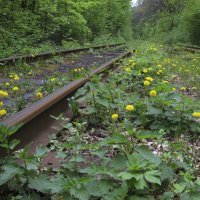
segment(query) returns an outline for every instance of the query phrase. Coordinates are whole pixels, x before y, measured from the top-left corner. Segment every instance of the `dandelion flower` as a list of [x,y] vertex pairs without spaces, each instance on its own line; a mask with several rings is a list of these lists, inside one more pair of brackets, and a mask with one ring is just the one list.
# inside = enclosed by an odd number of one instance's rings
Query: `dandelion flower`
[[180,90],[185,91],[186,91],[186,87],[181,87]]
[[150,82],[152,82],[154,79],[151,77],[146,77],[145,79]]
[[157,94],[156,90],[151,90],[149,94],[150,94],[151,97],[153,97],[157,96]]
[[163,81],[161,82],[163,83],[169,83],[169,81],[165,80]]
[[117,115],[119,114],[112,114],[112,120],[115,121],[117,120],[119,116]]
[[5,86],[9,87],[11,85],[9,84],[11,83],[7,82],[6,81]]
[[8,93],[2,90],[0,90],[0,97],[7,97],[8,95]]
[[125,107],[126,111],[131,111],[135,110],[135,107],[132,105],[128,105]]
[[16,74],[14,77],[14,80],[18,81],[20,79]]
[[176,91],[177,90],[174,86],[172,89],[172,91]]
[[43,98],[43,93],[42,92],[38,92],[37,91],[36,96],[38,99]]
[[125,71],[130,72],[131,72],[131,69],[127,67],[126,66]]
[[56,78],[52,78],[50,79],[52,82],[56,81]]
[[149,86],[151,83],[147,80],[144,81],[144,86]]
[[143,73],[147,73],[148,71],[149,70],[145,69],[144,68]]
[[191,115],[194,117],[199,118],[200,116],[200,112],[195,112]]
[[0,116],[2,116],[6,115],[7,111],[5,109],[1,109],[3,110],[0,110]]
[[19,91],[19,88],[17,87],[13,87],[12,91],[13,90],[15,92]]

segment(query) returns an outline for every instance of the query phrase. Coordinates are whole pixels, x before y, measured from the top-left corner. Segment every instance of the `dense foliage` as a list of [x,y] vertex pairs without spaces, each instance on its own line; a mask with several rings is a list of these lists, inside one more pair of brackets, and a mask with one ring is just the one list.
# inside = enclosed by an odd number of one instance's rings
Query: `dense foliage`
[[178,42],[185,42],[189,43],[200,44],[200,13],[199,9],[200,5],[200,0],[142,0],[138,2],[138,6],[134,8],[134,18],[133,22],[135,37],[144,39],[153,37],[167,43]]
[[[131,36],[131,5],[130,0],[113,0],[112,2],[108,0],[75,0],[77,1],[69,0],[61,0],[57,1],[45,0],[18,0],[14,1],[0,0],[0,56],[4,57],[21,52],[26,53],[37,51],[42,46],[44,51],[54,45],[60,45],[65,46],[67,41],[82,43],[94,40],[96,38],[115,37],[119,37],[119,36],[127,38]],[[37,47],[34,49],[31,47]]]
[[[183,53],[170,53],[166,47],[146,43],[139,47],[132,57],[122,61],[115,73],[109,72],[107,81],[101,82],[101,75],[92,76],[90,81],[77,91],[75,95],[69,99],[70,105],[75,117],[70,121],[63,116],[54,117],[64,129],[58,135],[52,133],[48,147],[38,146],[35,155],[29,155],[29,146],[13,153],[11,152],[19,142],[11,139],[18,127],[7,127],[0,125],[0,147],[5,149],[7,155],[4,159],[0,159],[0,192],[2,200],[94,200],[199,200],[200,192],[199,152],[200,114],[200,102],[192,98],[199,94],[199,54]],[[60,166],[55,168],[50,165],[43,168],[43,159],[50,151],[60,159]],[[183,82],[186,76],[189,77],[187,82]]]

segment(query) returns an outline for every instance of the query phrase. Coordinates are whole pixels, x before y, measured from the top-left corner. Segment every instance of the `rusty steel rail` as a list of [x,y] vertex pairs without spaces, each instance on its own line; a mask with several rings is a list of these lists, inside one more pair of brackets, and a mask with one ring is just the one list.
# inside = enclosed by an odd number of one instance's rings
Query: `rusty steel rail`
[[33,55],[28,55],[12,57],[1,59],[0,58],[0,63],[6,65],[4,64],[8,64],[12,65],[17,61],[19,60],[25,62],[29,63],[39,61],[37,60],[43,59],[47,59],[55,55],[64,55],[72,53],[76,53],[90,50],[91,49],[98,49],[110,47],[114,47],[126,44],[124,43],[115,43],[117,44],[105,45],[97,46],[81,48],[71,49],[63,50],[52,52],[47,52],[39,54]]
[[[72,118],[73,114],[69,108],[68,104],[67,99],[73,95],[76,90],[84,85],[88,81],[89,81],[91,76],[98,74],[107,70],[114,66],[115,63],[121,59],[130,56],[133,51],[134,50],[128,51],[121,54],[116,58],[104,64],[91,72],[89,76],[81,79],[71,82],[62,88],[48,95],[42,99],[36,102],[12,116],[8,119],[2,122],[5,125],[9,127],[15,125],[22,124],[22,126],[14,135],[12,139],[17,139],[21,141],[20,145],[16,148],[18,149],[22,148],[28,144],[32,143],[31,147],[34,153],[35,147],[41,144],[48,145],[49,141],[48,136],[55,131],[54,127],[59,127],[60,123],[51,117],[52,116],[58,117],[62,112],[65,117]],[[0,155],[3,155],[5,153],[2,153],[0,148]]]

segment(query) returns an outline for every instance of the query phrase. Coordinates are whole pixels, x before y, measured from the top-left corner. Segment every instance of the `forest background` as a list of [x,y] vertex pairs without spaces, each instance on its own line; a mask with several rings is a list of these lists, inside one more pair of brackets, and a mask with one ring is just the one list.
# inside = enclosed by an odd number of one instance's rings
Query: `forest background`
[[136,39],[149,39],[167,43],[182,42],[189,43],[200,44],[200,0],[138,0],[135,7],[130,0],[40,0],[0,0],[0,57],[7,57],[12,55],[29,54],[47,51],[53,51],[62,48],[71,48],[81,46],[105,44],[114,42],[129,41]]

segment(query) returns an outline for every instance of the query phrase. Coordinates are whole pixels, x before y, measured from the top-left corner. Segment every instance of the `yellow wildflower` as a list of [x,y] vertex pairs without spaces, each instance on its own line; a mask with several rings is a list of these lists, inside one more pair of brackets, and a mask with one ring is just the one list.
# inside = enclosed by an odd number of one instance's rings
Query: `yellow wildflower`
[[43,93],[42,92],[38,92],[37,91],[36,96],[38,99],[43,98]]
[[186,87],[181,87],[180,90],[185,91],[186,91]]
[[174,86],[172,89],[172,91],[176,91],[177,90]]
[[112,114],[112,120],[115,121],[117,120],[119,116],[117,115],[119,114]]
[[194,86],[190,89],[195,90],[198,88]]
[[50,79],[52,82],[56,81],[56,78],[52,78]]
[[9,87],[11,85],[9,84],[11,83],[7,82],[6,81],[5,86]]
[[16,74],[14,77],[14,80],[18,81],[19,79],[19,78]]
[[157,96],[157,94],[156,90],[151,90],[149,94],[150,94],[151,97],[153,97]]
[[15,86],[15,88],[14,86],[12,90],[16,92],[19,91],[19,88]]
[[157,75],[161,75],[160,74],[159,70],[158,72],[156,72]]
[[161,82],[163,83],[169,83],[169,81],[165,80],[163,81]]
[[5,109],[1,109],[3,110],[0,110],[0,116],[2,116],[6,115],[7,111]]
[[135,107],[132,105],[128,105],[125,107],[126,111],[131,111],[135,110]]
[[143,73],[147,73],[148,71],[149,70],[145,69],[144,68]]
[[151,83],[147,80],[144,81],[144,86],[149,86],[150,84]]
[[7,97],[8,95],[8,93],[2,90],[0,90],[0,97]]
[[151,71],[154,69],[151,67],[149,67],[148,70]]
[[200,116],[200,112],[195,112],[191,115],[194,117],[199,118]]
[[130,72],[131,70],[131,69],[127,67],[126,66],[125,71]]
[[1,100],[0,102],[0,107],[4,106],[3,105],[3,102]]
[[154,79],[151,77],[146,77],[145,79],[150,82],[152,82]]

